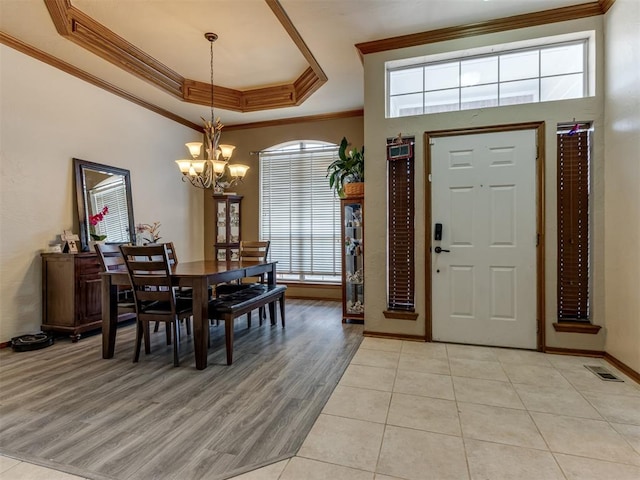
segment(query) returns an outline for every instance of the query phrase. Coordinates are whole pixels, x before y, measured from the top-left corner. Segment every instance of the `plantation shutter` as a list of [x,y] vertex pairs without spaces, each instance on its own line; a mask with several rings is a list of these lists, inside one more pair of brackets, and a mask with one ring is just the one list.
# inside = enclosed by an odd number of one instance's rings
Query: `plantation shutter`
[[415,284],[414,251],[414,172],[413,157],[406,159],[388,160],[388,310],[413,311],[415,306],[414,296]]
[[585,130],[558,133],[557,138],[558,160],[558,182],[557,186],[558,204],[558,319],[566,321],[589,321],[589,315],[589,205],[589,132]]
[[268,151],[260,153],[260,235],[262,240],[270,240],[270,259],[278,262],[278,274],[341,275],[340,224],[340,203],[326,177],[328,166],[337,159],[337,147],[302,150],[298,148],[294,150]]

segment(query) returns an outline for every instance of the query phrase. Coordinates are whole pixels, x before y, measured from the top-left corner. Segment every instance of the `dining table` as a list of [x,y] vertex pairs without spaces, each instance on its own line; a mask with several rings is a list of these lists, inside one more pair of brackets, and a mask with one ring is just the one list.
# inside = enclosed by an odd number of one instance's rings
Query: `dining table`
[[[209,286],[229,282],[247,277],[256,277],[265,274],[267,283],[271,285],[276,283],[276,262],[251,260],[226,261],[204,260],[178,263],[171,267],[172,285],[183,287],[191,287],[193,295],[192,303],[193,307],[193,333],[195,365],[199,371],[207,367],[209,329],[208,307],[209,303]],[[102,291],[102,358],[107,359],[114,357],[116,336],[118,321],[118,285],[131,285],[128,274],[126,270],[114,270],[101,273]]]

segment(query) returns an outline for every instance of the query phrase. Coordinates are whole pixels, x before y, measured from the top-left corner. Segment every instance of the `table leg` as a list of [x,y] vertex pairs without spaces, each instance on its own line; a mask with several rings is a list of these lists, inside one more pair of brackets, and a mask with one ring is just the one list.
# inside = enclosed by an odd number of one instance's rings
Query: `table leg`
[[118,313],[117,300],[118,286],[112,284],[112,280],[110,275],[102,275],[102,300],[102,358],[106,359],[114,357],[117,322]]
[[192,306],[193,310],[194,342],[195,363],[197,369],[201,370],[207,367],[208,345],[208,283],[206,278],[194,279],[193,286],[193,295]]
[[270,264],[270,269],[266,272],[267,274],[267,283],[270,285],[275,285],[276,283],[276,265],[277,264],[274,263]]
[[232,315],[227,315],[229,316],[225,316],[225,341],[226,353],[227,365],[231,365],[233,360],[233,354],[234,332],[234,319]]

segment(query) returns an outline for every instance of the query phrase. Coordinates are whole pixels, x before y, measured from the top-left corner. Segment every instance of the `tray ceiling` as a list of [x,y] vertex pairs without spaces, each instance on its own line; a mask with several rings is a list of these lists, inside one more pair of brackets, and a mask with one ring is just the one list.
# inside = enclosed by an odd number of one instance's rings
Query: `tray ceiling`
[[199,125],[201,116],[208,116],[209,71],[209,43],[204,37],[205,32],[216,32],[220,37],[214,44],[214,75],[216,112],[227,126],[309,116],[323,116],[341,112],[346,115],[363,108],[363,70],[359,49],[402,45],[409,35],[451,27],[490,22],[496,19],[560,8],[577,7],[576,13],[600,14],[613,1],[547,0],[198,0],[0,0],[0,41],[51,63],[56,62],[96,79],[144,105],[191,126]]

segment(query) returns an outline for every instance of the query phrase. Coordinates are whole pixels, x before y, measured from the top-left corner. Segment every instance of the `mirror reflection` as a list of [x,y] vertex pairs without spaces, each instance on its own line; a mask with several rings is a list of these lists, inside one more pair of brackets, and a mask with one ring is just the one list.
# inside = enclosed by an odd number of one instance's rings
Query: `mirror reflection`
[[110,243],[133,242],[135,235],[129,170],[95,163],[73,158],[76,181],[76,193],[77,199],[81,242],[83,251],[89,251],[91,242],[106,242]]

